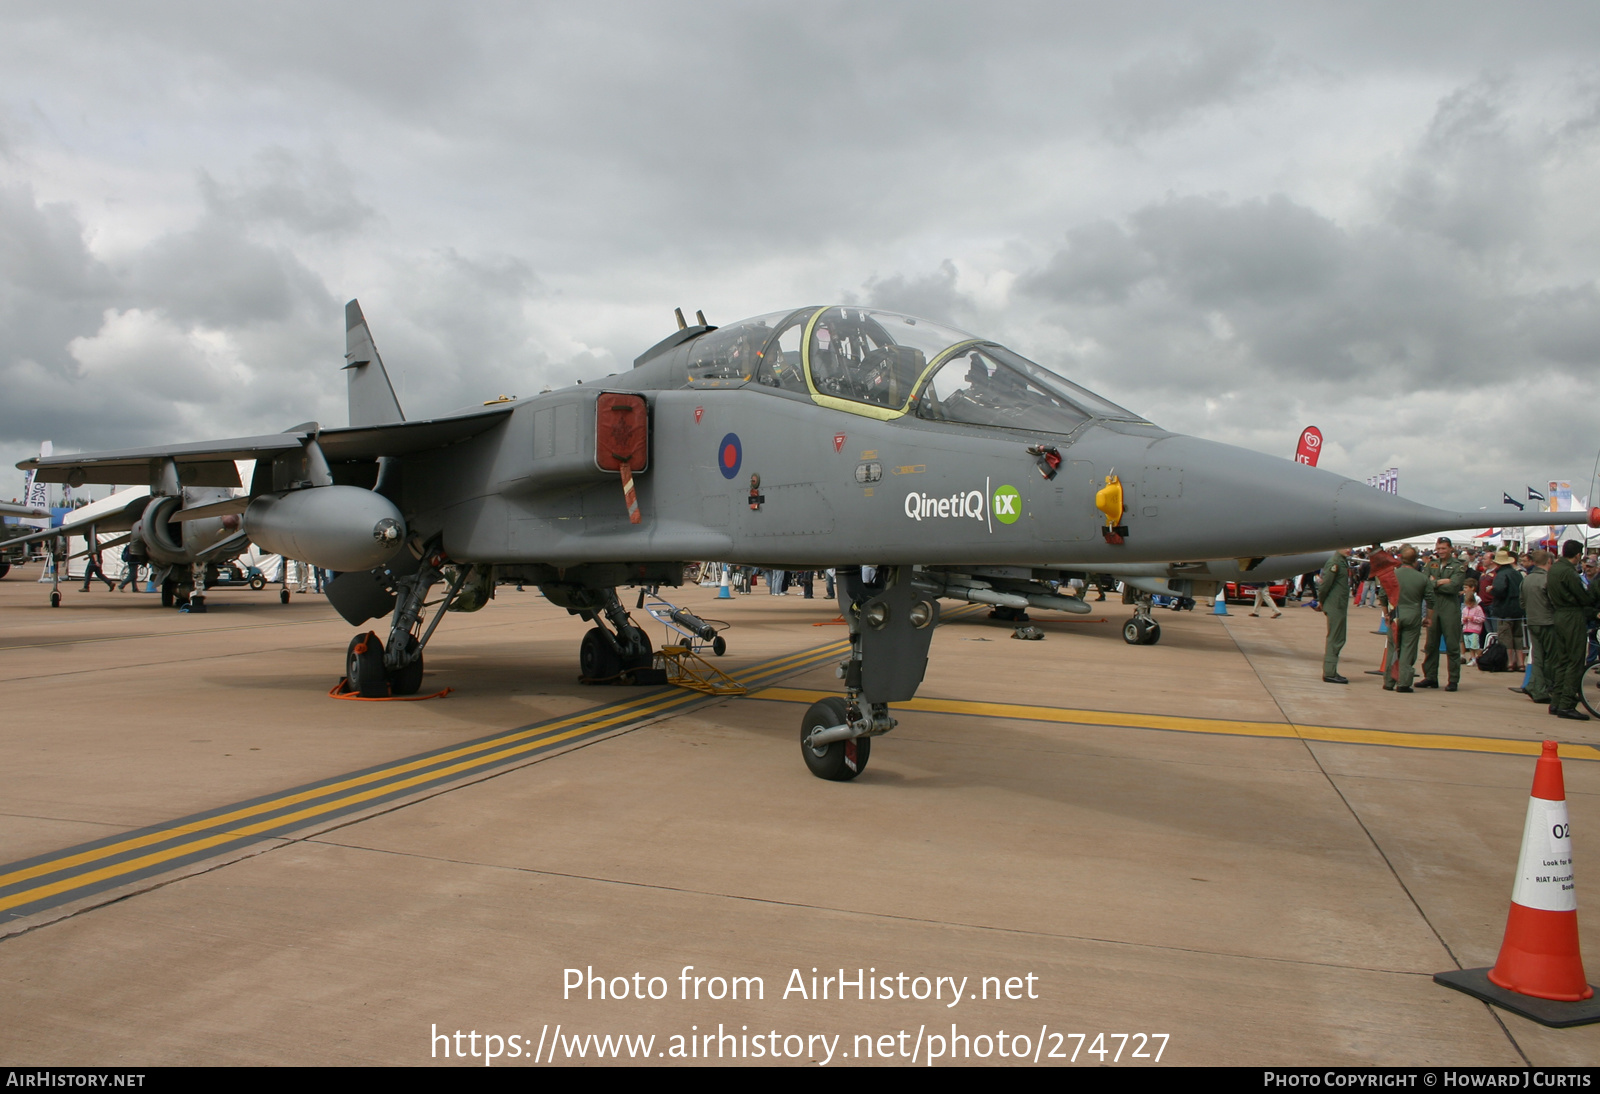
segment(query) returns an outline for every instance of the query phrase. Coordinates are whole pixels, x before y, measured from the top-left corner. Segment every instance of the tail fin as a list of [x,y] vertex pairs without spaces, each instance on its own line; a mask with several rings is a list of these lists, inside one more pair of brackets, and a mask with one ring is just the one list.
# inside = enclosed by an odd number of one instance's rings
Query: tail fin
[[345,370],[349,372],[348,383],[349,425],[353,427],[392,424],[406,421],[371,335],[358,302],[353,299],[346,304],[347,349]]

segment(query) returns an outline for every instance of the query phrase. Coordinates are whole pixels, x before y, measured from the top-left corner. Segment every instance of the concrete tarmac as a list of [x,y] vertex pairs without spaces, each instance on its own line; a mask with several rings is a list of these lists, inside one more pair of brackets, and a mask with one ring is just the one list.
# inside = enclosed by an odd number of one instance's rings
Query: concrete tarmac
[[[1600,939],[1586,865],[1599,855],[1600,723],[1560,722],[1507,688],[1519,680],[1464,668],[1461,692],[1382,693],[1375,611],[1352,611],[1342,687],[1320,681],[1323,617],[1292,607],[1279,619],[1159,611],[1160,645],[1128,647],[1119,630],[1130,609],[1109,601],[1085,618],[1037,614],[1044,642],[1012,641],[1010,629],[947,602],[923,689],[855,783],[824,783],[806,773],[797,742],[805,701],[838,688],[826,646],[846,637],[831,601],[753,594],[719,602],[710,588],[663,592],[732,626],[723,669],[761,677],[749,697],[710,700],[577,683],[576,650],[585,626],[536,594],[505,587],[482,613],[449,616],[429,647],[424,702],[360,703],[330,699],[352,631],[314,594],[280,605],[275,592],[219,591],[203,617],[159,609],[153,595],[71,590],[54,611],[33,566],[0,581],[0,659],[10,686],[0,748],[0,861],[111,870],[107,888],[19,916],[0,909],[0,1061],[9,1064],[474,1064],[493,1063],[666,1062],[910,1063],[1169,1064],[1592,1064],[1600,1060],[1600,1028],[1547,1029],[1431,983],[1433,972],[1493,963],[1504,926],[1538,740],[1563,741],[1584,938]],[[596,731],[488,766],[288,824],[125,877],[104,856],[130,833],[277,805],[295,788],[348,786],[475,742],[550,738],[550,726],[583,725]],[[0,893],[33,891],[49,873],[3,885],[18,870],[0,864]]]

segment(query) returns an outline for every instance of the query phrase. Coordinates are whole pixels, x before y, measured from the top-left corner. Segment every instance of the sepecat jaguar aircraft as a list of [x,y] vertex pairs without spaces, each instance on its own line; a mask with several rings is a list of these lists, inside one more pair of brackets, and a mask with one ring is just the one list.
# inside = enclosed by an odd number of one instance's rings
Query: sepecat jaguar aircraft
[[[723,327],[686,323],[637,358],[631,371],[521,399],[504,397],[436,418],[406,421],[356,301],[346,305],[349,426],[335,429],[308,422],[278,434],[23,461],[43,482],[148,482],[157,497],[183,498],[185,488],[240,486],[233,460],[258,461],[246,494],[173,512],[176,523],[242,514],[243,532],[262,549],[339,572],[328,588],[332,604],[353,627],[388,615],[388,640],[358,633],[346,656],[347,678],[363,694],[415,694],[421,683],[424,649],[446,611],[480,608],[498,579],[536,584],[548,599],[591,624],[578,653],[587,680],[647,678],[653,650],[617,595],[618,586],[680,584],[685,561],[718,560],[800,570],[834,566],[851,649],[841,668],[845,694],[814,703],[801,722],[801,757],[816,776],[847,781],[866,769],[872,740],[896,725],[888,705],[913,698],[925,672],[941,587],[1000,569],[1009,590],[1060,598],[1058,558],[1091,575],[1135,563],[1252,559],[1382,541],[1470,524],[1477,515],[1434,509],[1300,463],[1168,431],[992,341],[910,316],[862,307],[816,306],[772,313]],[[442,583],[442,598],[428,616],[426,593]]]

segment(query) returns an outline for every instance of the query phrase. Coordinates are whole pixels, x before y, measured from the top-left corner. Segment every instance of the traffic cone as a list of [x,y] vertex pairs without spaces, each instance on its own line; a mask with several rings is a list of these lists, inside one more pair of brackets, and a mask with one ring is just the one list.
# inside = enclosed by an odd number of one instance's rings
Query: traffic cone
[[1225,590],[1219,589],[1215,597],[1213,615],[1220,616],[1226,616],[1230,614],[1227,609],[1225,594]]
[[1536,767],[1506,929],[1496,965],[1489,969],[1458,970],[1435,975],[1434,980],[1552,1027],[1600,1022],[1600,1001],[1586,979],[1579,946],[1572,848],[1558,743],[1546,740]]
[[1586,981],[1579,948],[1570,834],[1562,768],[1555,741],[1545,741],[1536,769],[1504,941],[1498,959],[1488,978],[1499,986],[1528,995],[1571,1002],[1592,998],[1595,993]]
[[1387,621],[1387,613],[1380,613],[1380,624],[1378,629],[1374,633],[1380,635],[1387,635],[1389,632],[1389,627]]
[[729,568],[725,563],[721,570],[721,579],[717,599],[731,599],[731,594],[729,582]]

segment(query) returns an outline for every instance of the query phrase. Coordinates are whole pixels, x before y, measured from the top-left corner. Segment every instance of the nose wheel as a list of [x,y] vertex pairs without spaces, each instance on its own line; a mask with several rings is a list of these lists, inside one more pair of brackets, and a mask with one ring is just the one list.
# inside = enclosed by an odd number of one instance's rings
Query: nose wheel
[[1125,642],[1136,645],[1153,645],[1159,641],[1161,632],[1160,625],[1152,620],[1140,617],[1135,617],[1124,624],[1123,635]]
[[871,753],[871,738],[863,736],[815,747],[810,744],[811,735],[815,732],[844,724],[848,718],[846,701],[839,697],[828,697],[811,704],[802,720],[801,735],[801,755],[811,773],[820,778],[832,781],[849,781],[861,774],[866,768]]
[[1140,592],[1134,603],[1134,616],[1124,625],[1123,636],[1126,643],[1136,645],[1153,645],[1159,641],[1161,632],[1159,624],[1151,617],[1152,605],[1151,593]]

